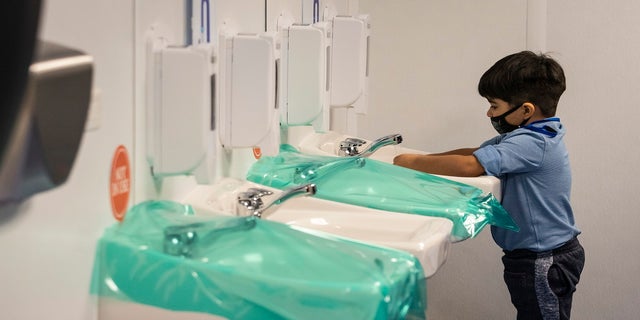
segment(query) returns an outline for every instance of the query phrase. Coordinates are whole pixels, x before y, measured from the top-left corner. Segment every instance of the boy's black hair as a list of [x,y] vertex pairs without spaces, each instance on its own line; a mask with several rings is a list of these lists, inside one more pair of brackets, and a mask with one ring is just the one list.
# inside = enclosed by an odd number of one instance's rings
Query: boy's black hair
[[478,93],[485,98],[494,98],[503,100],[515,107],[527,102],[531,102],[540,109],[543,115],[547,117],[555,116],[557,105],[560,97],[566,88],[565,77],[562,67],[553,59],[543,54],[536,54],[530,51],[524,51],[504,57],[498,61],[481,76],[478,86]]

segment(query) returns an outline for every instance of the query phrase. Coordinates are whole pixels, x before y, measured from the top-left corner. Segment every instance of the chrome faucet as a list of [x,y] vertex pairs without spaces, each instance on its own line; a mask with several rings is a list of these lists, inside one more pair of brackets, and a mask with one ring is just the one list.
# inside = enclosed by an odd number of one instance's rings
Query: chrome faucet
[[341,142],[338,154],[341,156],[353,156],[368,157],[380,148],[389,145],[396,145],[402,143],[403,139],[400,134],[391,134],[377,139],[368,144],[364,150],[360,151],[359,152],[358,148],[366,144],[366,141],[360,139],[354,138],[348,138]]
[[315,184],[306,184],[285,190],[281,193],[272,201],[265,205],[261,197],[272,195],[272,191],[259,188],[250,188],[245,191],[238,194],[238,215],[246,217],[240,219],[230,217],[196,222],[183,225],[170,225],[164,229],[164,239],[163,246],[164,252],[170,255],[188,258],[197,258],[203,254],[202,250],[206,251],[207,247],[211,244],[219,237],[223,234],[252,229],[256,224],[256,218],[266,217],[278,205],[287,200],[295,197],[313,195],[317,192]]
[[272,192],[264,189],[255,188],[251,188],[246,191],[239,194],[237,198],[238,200],[237,214],[241,216],[251,215],[258,218],[262,218],[272,213],[276,206],[289,199],[296,197],[313,195],[316,193],[317,189],[315,184],[306,184],[299,186],[290,188],[285,190],[269,203],[265,205],[262,200],[262,196],[274,194]]
[[340,156],[355,156],[359,154],[358,148],[367,143],[366,142],[366,141],[361,139],[355,138],[346,138],[345,140],[340,142],[339,152],[338,152]]

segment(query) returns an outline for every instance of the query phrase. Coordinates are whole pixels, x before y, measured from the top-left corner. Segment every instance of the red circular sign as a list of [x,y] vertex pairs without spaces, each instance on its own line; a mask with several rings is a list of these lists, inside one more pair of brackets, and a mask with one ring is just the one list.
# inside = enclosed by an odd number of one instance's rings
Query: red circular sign
[[259,147],[254,147],[253,150],[253,155],[255,159],[260,159],[262,155],[261,148]]
[[130,164],[127,150],[123,145],[119,145],[115,152],[112,160],[110,178],[110,199],[113,216],[119,221],[123,221],[126,211],[130,194],[131,176]]

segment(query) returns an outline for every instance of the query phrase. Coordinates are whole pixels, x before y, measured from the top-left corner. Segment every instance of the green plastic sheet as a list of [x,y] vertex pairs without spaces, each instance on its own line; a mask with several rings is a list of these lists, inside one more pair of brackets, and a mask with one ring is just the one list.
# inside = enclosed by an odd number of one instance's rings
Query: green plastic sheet
[[366,158],[354,157],[334,157],[302,154],[290,145],[282,145],[279,154],[273,157],[263,157],[248,170],[247,179],[254,182],[280,189],[308,183],[313,183],[317,185],[316,197],[328,200],[396,212],[448,218],[453,222],[452,241],[461,241],[475,236],[488,224],[518,232],[518,227],[496,198],[491,194],[485,194],[478,188],[433,175]]
[[157,201],[140,203],[128,212],[124,221],[108,228],[98,242],[93,273],[91,293],[112,300],[148,305],[170,310],[205,313],[232,319],[424,319],[426,304],[426,286],[422,269],[418,260],[408,253],[351,241],[326,234],[302,232],[284,224],[249,217],[199,216],[189,207],[174,202]]

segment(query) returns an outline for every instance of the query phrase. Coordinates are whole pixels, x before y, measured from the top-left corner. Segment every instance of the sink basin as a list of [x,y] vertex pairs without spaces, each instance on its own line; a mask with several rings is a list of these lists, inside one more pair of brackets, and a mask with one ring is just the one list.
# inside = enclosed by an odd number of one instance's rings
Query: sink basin
[[426,297],[425,276],[417,258],[405,252],[359,242],[319,232],[313,234],[276,222],[249,216],[244,217],[228,216],[219,213],[212,217],[198,212],[192,207],[175,201],[145,201],[130,208],[123,222],[114,224],[105,230],[97,244],[90,291],[98,300],[98,312],[100,319],[223,319],[311,319],[341,318],[375,320],[410,318],[424,319]]
[[[289,143],[301,152],[307,154],[329,156],[338,156],[339,146],[340,142],[351,136],[336,132],[316,133],[312,127],[307,126],[289,127]],[[501,200],[501,188],[499,179],[492,176],[468,177],[461,177],[438,175],[439,176],[451,180],[471,185],[480,189],[487,193],[491,193],[499,200]],[[405,153],[428,154],[428,152],[407,148],[400,145],[389,145],[381,148],[374,152],[369,158],[388,163],[393,163],[394,156]],[[366,139],[362,139],[368,142]]]
[[[445,261],[448,255],[453,224],[447,218],[432,217],[390,212],[309,197],[301,197],[282,202],[270,215],[265,215],[264,219],[280,222],[308,232],[323,232],[357,241],[391,248],[411,253],[421,262],[425,276],[429,277],[435,273]],[[276,197],[280,190],[241,180],[226,178],[212,185],[199,185],[184,198],[181,202],[192,206],[197,214],[210,215],[228,214],[235,216],[238,194],[250,188],[259,188],[271,190],[274,194],[263,198],[266,203],[270,202],[270,197]]]

